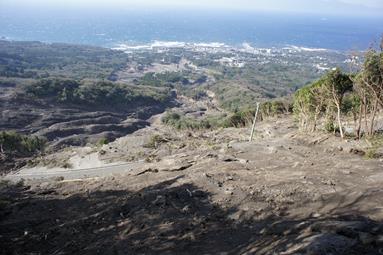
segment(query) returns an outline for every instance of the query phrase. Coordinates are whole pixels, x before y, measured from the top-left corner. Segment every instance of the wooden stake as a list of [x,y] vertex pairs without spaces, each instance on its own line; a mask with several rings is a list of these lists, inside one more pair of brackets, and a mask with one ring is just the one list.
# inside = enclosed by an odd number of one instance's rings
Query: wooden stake
[[256,122],[259,109],[260,103],[257,103],[256,111],[252,126],[251,133],[249,140],[249,142],[251,142],[253,138],[253,135],[255,130],[255,126]]

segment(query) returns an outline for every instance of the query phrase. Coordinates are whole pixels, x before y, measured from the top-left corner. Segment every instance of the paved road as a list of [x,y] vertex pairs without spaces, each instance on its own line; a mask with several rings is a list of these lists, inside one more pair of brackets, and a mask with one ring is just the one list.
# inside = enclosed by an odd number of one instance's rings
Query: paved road
[[58,177],[64,177],[64,179],[82,179],[86,178],[106,176],[115,174],[119,174],[128,172],[141,166],[144,161],[139,161],[130,163],[118,164],[106,166],[92,168],[80,169],[62,169],[58,168],[54,169],[47,169],[43,168],[39,169],[22,169],[18,172],[6,175],[3,179],[14,181],[16,182],[22,179],[46,179]]

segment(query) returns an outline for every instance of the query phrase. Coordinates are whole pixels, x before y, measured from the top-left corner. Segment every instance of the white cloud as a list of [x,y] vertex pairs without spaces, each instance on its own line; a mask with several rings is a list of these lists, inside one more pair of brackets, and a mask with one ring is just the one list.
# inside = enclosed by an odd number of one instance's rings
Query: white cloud
[[381,0],[362,0],[364,1],[358,0],[339,0],[340,2],[353,5],[364,6],[370,8],[383,8],[383,1]]

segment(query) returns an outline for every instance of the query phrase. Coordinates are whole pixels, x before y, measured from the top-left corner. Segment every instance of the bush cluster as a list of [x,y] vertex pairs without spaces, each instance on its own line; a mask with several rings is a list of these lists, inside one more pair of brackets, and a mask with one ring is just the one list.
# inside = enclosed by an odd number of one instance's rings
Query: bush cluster
[[26,156],[31,155],[35,153],[43,150],[46,142],[45,139],[34,136],[30,136],[22,135],[12,131],[2,131],[0,134],[0,152],[4,154],[18,154]]
[[50,99],[58,103],[68,103],[95,106],[107,106],[122,109],[130,105],[135,104],[142,105],[146,103],[164,103],[171,98],[171,94],[170,89],[142,88],[131,86],[125,84],[115,83],[107,81],[81,82],[69,79],[43,79],[25,87],[26,93],[35,97],[45,99]]

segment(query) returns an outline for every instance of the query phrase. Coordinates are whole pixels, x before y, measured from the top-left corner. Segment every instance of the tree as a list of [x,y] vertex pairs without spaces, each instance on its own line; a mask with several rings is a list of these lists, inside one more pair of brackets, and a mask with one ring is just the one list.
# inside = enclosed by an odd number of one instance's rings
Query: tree
[[295,94],[294,99],[293,110],[296,115],[301,122],[301,128],[308,129],[309,125],[312,124],[311,131],[314,132],[317,127],[317,122],[323,110],[327,103],[328,97],[323,87],[324,80],[322,78],[308,86],[302,88],[298,90]]
[[342,73],[340,69],[337,68],[326,75],[324,82],[324,88],[331,97],[331,101],[335,106],[337,110],[337,117],[340,134],[343,139],[344,136],[341,118],[341,109],[343,98],[346,92],[351,91],[353,87],[353,82],[347,74]]
[[382,50],[379,52],[371,48],[367,53],[365,59],[362,70],[358,76],[358,87],[363,90],[370,94],[372,99],[371,112],[371,117],[370,126],[368,131],[371,136],[374,132],[374,126],[376,114],[378,110],[379,106],[383,106],[383,54]]

